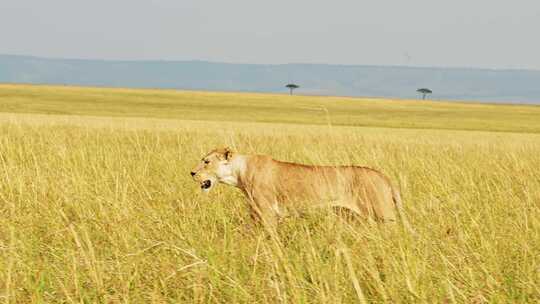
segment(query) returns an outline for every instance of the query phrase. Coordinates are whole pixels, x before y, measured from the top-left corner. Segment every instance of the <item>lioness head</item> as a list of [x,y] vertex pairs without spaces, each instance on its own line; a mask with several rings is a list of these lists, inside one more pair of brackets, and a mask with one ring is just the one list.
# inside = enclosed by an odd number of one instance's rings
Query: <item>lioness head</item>
[[219,148],[212,151],[202,158],[200,163],[191,170],[191,175],[196,182],[200,183],[200,187],[204,192],[208,192],[217,182],[221,182],[234,185],[236,182],[236,178],[234,175],[233,168],[231,161],[233,154],[232,150],[229,148]]

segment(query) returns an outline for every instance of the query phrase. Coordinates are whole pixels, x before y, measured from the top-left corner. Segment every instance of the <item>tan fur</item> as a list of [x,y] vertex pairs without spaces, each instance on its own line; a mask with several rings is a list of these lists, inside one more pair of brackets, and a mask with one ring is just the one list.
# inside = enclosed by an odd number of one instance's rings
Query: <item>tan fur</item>
[[383,174],[370,168],[355,166],[312,166],[278,161],[264,155],[243,155],[234,153],[228,148],[212,150],[192,171],[195,180],[202,183],[206,180],[211,180],[212,184],[220,182],[235,186],[241,190],[246,196],[254,216],[271,224],[275,224],[276,220],[288,211],[321,206],[346,208],[360,216],[386,222],[392,222],[396,220],[396,211],[401,212],[401,200],[399,192]]

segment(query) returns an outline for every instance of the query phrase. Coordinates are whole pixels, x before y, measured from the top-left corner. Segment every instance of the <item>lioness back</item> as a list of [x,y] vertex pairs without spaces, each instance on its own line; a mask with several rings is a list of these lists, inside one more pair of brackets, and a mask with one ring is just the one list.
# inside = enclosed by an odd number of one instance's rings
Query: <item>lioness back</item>
[[367,217],[371,216],[386,221],[394,221],[396,217],[392,186],[388,178],[378,171],[369,168],[356,166],[312,166],[278,161],[266,156],[252,156],[248,164],[247,170],[252,176],[253,187],[259,192],[265,192],[270,200],[275,200],[281,205],[292,208],[296,204],[301,204],[345,207],[357,213]]

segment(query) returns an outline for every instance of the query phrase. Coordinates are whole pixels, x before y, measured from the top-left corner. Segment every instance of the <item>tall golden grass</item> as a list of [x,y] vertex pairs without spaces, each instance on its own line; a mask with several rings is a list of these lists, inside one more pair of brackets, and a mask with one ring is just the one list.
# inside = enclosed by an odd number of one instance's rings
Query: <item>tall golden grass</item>
[[[380,302],[403,303],[532,303],[540,300],[540,135],[478,131],[404,129],[348,126],[214,121],[186,121],[170,119],[22,114],[0,114],[0,299],[7,303],[63,303],[67,302],[140,303],[182,302],[191,303],[256,303],[297,302],[322,303]],[[287,218],[279,228],[277,239],[269,238],[265,230],[250,221],[242,193],[222,185],[204,196],[189,176],[189,170],[202,155],[213,147],[227,145],[245,153],[266,153],[278,159],[313,164],[356,164],[374,167],[388,174],[401,187],[407,215],[416,232],[413,236],[401,227],[374,226],[358,221],[347,221],[332,213],[314,212],[302,217]]]

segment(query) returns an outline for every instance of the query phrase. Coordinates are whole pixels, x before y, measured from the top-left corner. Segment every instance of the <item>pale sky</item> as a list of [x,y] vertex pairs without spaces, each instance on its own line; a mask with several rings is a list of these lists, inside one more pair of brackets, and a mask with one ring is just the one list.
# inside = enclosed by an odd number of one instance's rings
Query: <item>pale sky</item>
[[48,57],[141,60],[203,60],[240,63],[313,63],[455,67],[511,68],[540,69],[540,0],[372,0],[368,1],[354,0],[270,0],[266,1],[246,0],[0,0],[0,54],[34,55]]

